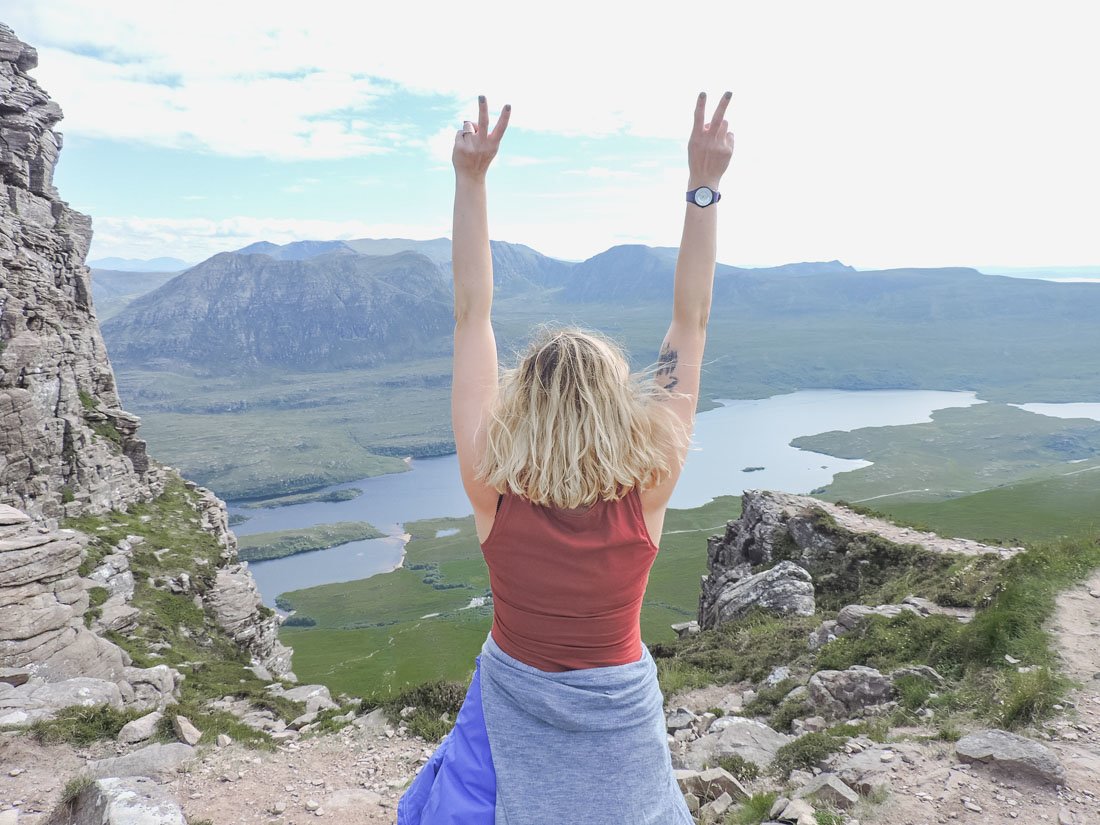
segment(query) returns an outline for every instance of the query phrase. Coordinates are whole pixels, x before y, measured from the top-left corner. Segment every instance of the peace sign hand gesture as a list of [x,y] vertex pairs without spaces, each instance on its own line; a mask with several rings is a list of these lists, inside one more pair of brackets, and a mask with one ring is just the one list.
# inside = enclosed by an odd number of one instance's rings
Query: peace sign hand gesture
[[489,122],[487,101],[485,95],[479,95],[479,115],[476,125],[470,121],[464,121],[462,130],[457,131],[452,158],[457,177],[467,177],[475,179],[483,179],[492,160],[496,154],[510,117],[510,104],[505,105],[492,132],[487,131]]
[[728,131],[728,121],[724,119],[725,112],[733,93],[728,91],[722,97],[709,123],[704,120],[706,101],[706,92],[699,93],[695,110],[693,130],[688,144],[689,176],[689,189],[704,185],[716,190],[720,179],[727,169],[732,156],[734,142],[732,133]]

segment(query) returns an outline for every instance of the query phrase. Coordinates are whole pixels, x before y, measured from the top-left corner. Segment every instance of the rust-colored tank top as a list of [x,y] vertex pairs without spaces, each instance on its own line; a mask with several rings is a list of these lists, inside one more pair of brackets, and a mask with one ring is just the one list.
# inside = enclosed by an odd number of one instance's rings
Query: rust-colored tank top
[[481,546],[489,571],[494,607],[492,638],[509,655],[543,671],[560,671],[636,662],[641,656],[640,611],[649,573],[658,551],[647,532],[638,491],[636,487],[618,501],[598,501],[587,511],[575,512],[537,505],[511,492],[502,495],[492,529]]

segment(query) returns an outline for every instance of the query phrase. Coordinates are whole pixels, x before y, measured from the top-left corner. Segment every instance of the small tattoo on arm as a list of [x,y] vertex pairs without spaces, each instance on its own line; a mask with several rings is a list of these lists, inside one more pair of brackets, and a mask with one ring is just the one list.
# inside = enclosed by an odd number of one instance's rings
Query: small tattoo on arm
[[678,379],[674,374],[678,364],[678,354],[676,350],[672,349],[670,345],[665,344],[660,353],[658,360],[658,368],[655,373],[656,379],[666,390],[672,390],[678,385]]

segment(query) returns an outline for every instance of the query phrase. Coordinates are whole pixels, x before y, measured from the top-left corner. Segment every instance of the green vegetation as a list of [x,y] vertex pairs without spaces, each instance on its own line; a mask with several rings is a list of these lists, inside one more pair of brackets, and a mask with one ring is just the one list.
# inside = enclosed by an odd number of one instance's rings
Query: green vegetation
[[777,791],[769,791],[754,794],[739,804],[727,818],[727,825],[759,825],[770,818],[770,811],[779,795]]
[[[987,403],[965,408],[951,408],[934,411],[931,422],[900,426],[862,428],[849,432],[837,431],[795,438],[791,445],[844,458],[856,458],[875,462],[870,466],[838,474],[826,489],[825,497],[863,503],[892,512],[894,503],[936,502],[1028,480],[1052,478],[1100,464],[1100,422],[1083,419],[1060,419],[1031,413],[1007,404]],[[1042,519],[1048,523],[1063,517],[1063,505],[1056,503]],[[995,521],[984,521],[986,529],[996,528]]]
[[[48,744],[66,742],[79,746],[85,746],[99,739],[116,739],[119,731],[126,723],[147,714],[149,710],[120,709],[104,703],[91,706],[72,705],[59,710],[53,719],[36,721],[27,727],[27,733],[40,742]],[[161,739],[156,741],[176,741],[174,734],[171,738]]]
[[985,491],[937,502],[901,502],[885,499],[872,502],[894,519],[923,524],[945,535],[967,537],[1010,544],[1048,540],[1063,536],[1081,535],[1100,532],[1100,460],[1089,460],[1063,468],[1063,475],[1026,480]]
[[454,452],[449,417],[450,358],[443,358],[365,370],[343,370],[325,373],[285,373],[260,367],[239,375],[192,375],[115,369],[129,407],[142,416],[142,436],[148,440],[149,451],[226,499],[254,499],[315,490],[323,486],[408,469],[404,456],[429,456]]
[[[856,663],[886,671],[910,663],[929,664],[949,681],[949,687],[940,691],[916,676],[899,680],[900,709],[911,712],[931,703],[943,710],[963,713],[1010,729],[1044,719],[1069,685],[1057,671],[1057,659],[1045,626],[1054,609],[1056,595],[1100,565],[1100,538],[1068,538],[1038,543],[1004,563],[990,597],[969,623],[961,624],[949,616],[920,617],[906,612],[890,619],[872,615],[853,630],[823,646],[816,654],[816,669],[844,669]],[[1023,663],[1024,672],[1006,664],[1006,653]]]
[[774,775],[785,778],[795,769],[810,770],[831,754],[840,751],[846,743],[846,738],[822,731],[805,734],[779,748],[770,767]]
[[[819,560],[808,563],[800,561],[814,578],[816,606],[828,611],[836,611],[848,604],[858,603],[873,604],[896,603],[908,595],[917,595],[947,606],[972,607],[986,603],[997,583],[1004,561],[992,554],[973,556],[935,552],[918,545],[898,544],[874,534],[856,534],[841,527],[823,510],[817,510],[812,517],[816,530],[834,541],[841,551],[822,555]],[[788,535],[776,545],[776,560],[797,560],[800,551]]]
[[666,697],[686,689],[746,679],[761,681],[778,665],[790,665],[793,669],[810,660],[806,642],[808,634],[819,625],[822,617],[781,616],[760,608],[755,608],[739,620],[685,638],[651,645],[650,649],[656,661],[661,688]]
[[759,767],[756,763],[749,761],[738,755],[734,754],[726,757],[721,757],[718,761],[718,767],[722,768],[732,775],[740,781],[745,782],[751,781],[757,778],[759,774]]
[[[186,675],[181,685],[181,700],[171,711],[187,716],[203,733],[203,742],[222,732],[264,748],[274,747],[268,735],[241,723],[234,714],[210,709],[207,702],[227,695],[248,699],[255,707],[270,709],[288,720],[304,712],[304,704],[268,694],[264,682],[247,669],[251,657],[228,638],[207,614],[186,594],[175,594],[149,585],[149,581],[188,572],[195,593],[205,593],[213,584],[222,549],[212,535],[200,529],[194,495],[177,475],[170,476],[162,496],[150,502],[134,504],[125,512],[115,511],[102,515],[66,519],[62,526],[83,531],[92,537],[79,572],[86,576],[121,539],[131,534],[144,536],[145,542],[135,545],[130,562],[136,584],[132,605],[142,611],[142,621],[136,629],[123,635],[112,631],[104,635],[131,654],[134,667],[148,667],[164,663]],[[128,720],[108,709],[55,730],[72,730],[75,738],[100,730],[107,735]],[[166,644],[157,656],[153,648]]]
[[362,488],[341,488],[336,490],[310,492],[276,497],[241,503],[240,507],[247,509],[273,508],[315,502],[341,502],[354,499],[363,494]]
[[77,797],[83,790],[91,785],[95,780],[91,774],[85,773],[81,773],[70,778],[63,787],[60,793],[60,803],[69,807],[70,818],[72,813],[72,807]]
[[251,561],[281,558],[299,553],[326,549],[354,541],[378,538],[386,535],[365,521],[345,521],[311,526],[297,529],[257,533],[238,537],[239,558]]
[[[410,732],[431,741],[439,741],[451,730],[466,695],[468,685],[453,681],[436,680],[404,690],[393,696],[382,698],[372,696],[362,700],[360,708],[363,712],[381,706],[389,719],[395,720],[402,719]],[[401,711],[411,706],[416,710],[406,717],[401,717]]]

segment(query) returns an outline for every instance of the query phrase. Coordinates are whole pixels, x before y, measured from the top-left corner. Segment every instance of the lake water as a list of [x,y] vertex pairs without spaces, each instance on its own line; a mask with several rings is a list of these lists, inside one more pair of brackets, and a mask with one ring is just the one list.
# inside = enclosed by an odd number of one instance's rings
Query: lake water
[[[870,465],[865,461],[843,459],[791,447],[789,442],[798,436],[875,426],[895,426],[929,421],[932,411],[984,403],[968,392],[889,390],[861,391],[807,390],[756,400],[720,400],[722,406],[697,415],[693,447],[669,505],[675,508],[697,507],[720,495],[738,495],[745,489],[775,489],[802,494],[829,483],[835,474]],[[389,534],[386,538],[355,542],[335,548],[249,564],[266,605],[273,607],[275,595],[288,590],[362,578],[394,569],[401,561],[405,539],[403,523],[425,518],[469,516],[472,512],[460,482],[456,455],[410,461],[411,470],[334,485],[325,490],[358,487],[364,494],[350,501],[309,503],[268,509],[243,509],[229,502],[229,510],[250,518],[232,529],[239,535],[350,520],[366,520]]]

